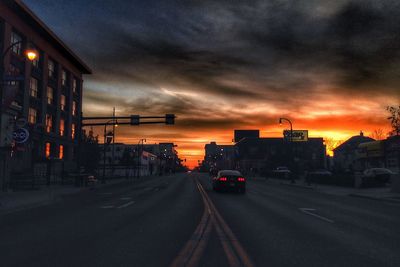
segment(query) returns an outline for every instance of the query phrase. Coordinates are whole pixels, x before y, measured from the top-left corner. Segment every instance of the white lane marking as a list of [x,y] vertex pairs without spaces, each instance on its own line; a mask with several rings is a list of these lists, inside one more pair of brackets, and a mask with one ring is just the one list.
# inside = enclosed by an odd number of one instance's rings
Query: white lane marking
[[100,207],[103,209],[107,209],[114,208],[114,206],[112,205],[109,205],[105,206]]
[[299,208],[300,212],[301,210],[302,212],[315,217],[328,222],[333,223],[334,223],[334,221],[325,217],[319,215],[311,212],[316,210],[317,209],[309,208]]
[[116,208],[118,208],[119,209],[127,207],[135,203],[135,201],[131,201],[129,202],[124,204]]
[[129,200],[133,198],[130,197],[121,197],[120,200]]

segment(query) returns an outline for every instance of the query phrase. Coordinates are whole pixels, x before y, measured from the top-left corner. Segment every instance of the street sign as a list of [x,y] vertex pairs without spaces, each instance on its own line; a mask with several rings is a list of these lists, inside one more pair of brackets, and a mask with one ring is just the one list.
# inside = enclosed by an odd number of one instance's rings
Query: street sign
[[24,143],[29,139],[29,131],[27,129],[23,128],[19,128],[13,132],[13,140],[17,143],[19,144]]
[[285,139],[286,140],[296,142],[303,142],[308,141],[308,130],[293,130],[292,132],[293,134],[291,139],[291,131],[289,130],[284,130],[283,134]]
[[17,122],[15,122],[17,127],[20,128],[24,127],[26,124],[27,123],[25,118],[20,118],[15,121]]
[[131,115],[130,122],[131,125],[139,125],[140,123],[140,116],[138,115]]
[[175,115],[173,114],[167,114],[165,115],[166,121],[164,122],[168,125],[173,125],[175,122]]

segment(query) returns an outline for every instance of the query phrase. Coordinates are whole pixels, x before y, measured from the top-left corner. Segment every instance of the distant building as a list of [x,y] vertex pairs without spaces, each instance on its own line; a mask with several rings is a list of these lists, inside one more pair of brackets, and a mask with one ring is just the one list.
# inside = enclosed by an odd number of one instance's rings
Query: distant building
[[[6,185],[9,173],[33,173],[35,164],[43,164],[48,159],[59,159],[67,163],[73,161],[76,152],[81,125],[83,74],[91,74],[90,68],[64,43],[25,5],[19,0],[2,0],[0,4],[0,48],[2,53],[13,44],[11,49],[5,54],[4,63],[4,73],[0,74],[8,81],[2,85],[3,92],[1,102],[5,104],[1,112],[0,146],[3,152],[0,156],[1,166],[7,166],[12,168],[5,170],[0,168],[0,176],[5,179],[0,183]],[[12,157],[10,152],[3,154],[6,149],[14,144],[10,138],[12,131],[18,127],[25,127],[29,132],[29,140],[22,145],[14,146]],[[39,57],[31,62],[25,59],[24,50],[28,45],[33,46],[39,53]],[[15,116],[19,120],[19,125],[9,119]],[[22,121],[26,121],[26,125],[20,125]]]
[[374,141],[362,143],[358,145],[357,154],[357,158],[356,162],[360,170],[376,167],[382,167],[390,169],[396,173],[400,173],[400,136],[393,136],[384,140]]
[[244,138],[258,138],[260,137],[259,130],[234,130],[234,142],[236,143],[243,139]]
[[207,170],[214,168],[219,170],[226,169],[233,169],[235,166],[235,156],[236,154],[234,145],[217,145],[216,141],[210,143],[205,145],[205,155],[204,159],[203,164]]
[[326,164],[326,148],[324,144],[323,138],[308,138],[308,141],[304,142],[289,142],[283,138],[244,138],[235,145],[237,153],[237,157],[236,162],[239,169],[246,173],[262,174],[279,166],[284,166],[289,167],[292,171],[299,172],[306,170],[325,168]]
[[[140,176],[158,174],[173,173],[180,169],[181,162],[175,149],[176,145],[173,143],[145,144],[130,144],[117,143],[106,145],[105,150],[105,165],[106,163],[107,174],[121,175],[125,173],[127,166],[137,175],[138,170]],[[100,165],[104,165],[104,153],[101,154]],[[104,152],[104,147],[101,143],[101,151]]]
[[334,159],[334,166],[335,170],[340,171],[351,171],[356,170],[361,168],[361,166],[358,166],[356,161],[358,158],[358,149],[360,144],[375,141],[373,138],[368,137],[364,136],[363,132],[361,130],[360,135],[354,136],[350,138],[340,145],[333,150],[334,154],[333,161]]

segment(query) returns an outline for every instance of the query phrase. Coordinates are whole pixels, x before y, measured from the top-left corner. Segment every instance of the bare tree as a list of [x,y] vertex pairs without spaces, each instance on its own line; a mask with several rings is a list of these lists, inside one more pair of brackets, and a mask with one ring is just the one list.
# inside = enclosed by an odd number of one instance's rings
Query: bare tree
[[339,140],[331,138],[325,138],[324,140],[326,147],[327,153],[330,154],[329,152],[331,152],[337,147],[343,143],[343,140]]
[[400,135],[400,105],[397,107],[389,106],[388,105],[387,110],[390,114],[390,115],[387,119],[390,121],[392,129],[393,130],[389,133],[391,136]]
[[379,128],[377,129],[375,129],[372,133],[370,137],[376,140],[381,140],[385,139],[385,134],[383,129]]

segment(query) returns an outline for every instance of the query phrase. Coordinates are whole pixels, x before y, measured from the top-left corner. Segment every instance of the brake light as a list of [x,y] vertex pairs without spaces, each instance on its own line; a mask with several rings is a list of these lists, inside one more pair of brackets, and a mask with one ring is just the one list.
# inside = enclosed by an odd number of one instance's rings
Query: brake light
[[227,181],[227,178],[225,177],[221,177],[220,176],[219,181]]
[[243,177],[239,177],[237,180],[240,182],[244,182],[247,180]]

